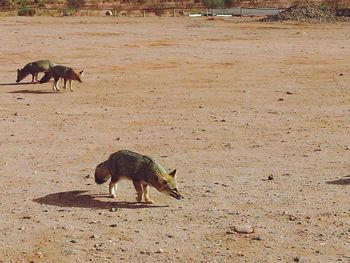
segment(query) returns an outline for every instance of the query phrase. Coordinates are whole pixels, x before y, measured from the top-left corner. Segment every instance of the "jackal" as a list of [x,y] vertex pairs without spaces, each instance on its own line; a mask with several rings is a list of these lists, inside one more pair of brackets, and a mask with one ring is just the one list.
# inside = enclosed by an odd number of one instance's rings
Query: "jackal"
[[78,73],[75,72],[72,68],[61,65],[55,65],[57,66],[53,66],[50,70],[42,79],[44,79],[43,83],[44,82],[52,77],[54,78],[53,86],[53,90],[59,91],[60,90],[57,85],[60,78],[64,78],[64,84],[63,88],[66,89],[67,80],[68,82],[69,80],[70,90],[73,91],[72,85],[72,81],[75,80],[82,82],[82,78],[84,71],[85,70],[83,70]]
[[24,78],[30,74],[32,75],[32,81],[30,82],[34,83],[34,80],[38,81],[38,73],[41,72],[47,72],[55,65],[49,60],[39,60],[27,64],[21,69],[17,69],[17,79],[16,81],[17,83],[24,79]]
[[159,191],[178,199],[182,199],[183,197],[179,192],[177,188],[177,184],[175,179],[176,175],[176,169],[169,173],[157,162],[149,156],[143,155],[127,150],[121,150],[110,155],[108,159],[98,165],[95,170],[95,181],[97,184],[101,184],[105,182],[110,178],[109,191],[110,196],[116,198],[117,184],[120,179],[125,178],[132,181],[138,196],[136,198],[137,202],[142,202],[142,198],[147,203],[153,203],[148,194],[149,186],[150,185],[154,187]]

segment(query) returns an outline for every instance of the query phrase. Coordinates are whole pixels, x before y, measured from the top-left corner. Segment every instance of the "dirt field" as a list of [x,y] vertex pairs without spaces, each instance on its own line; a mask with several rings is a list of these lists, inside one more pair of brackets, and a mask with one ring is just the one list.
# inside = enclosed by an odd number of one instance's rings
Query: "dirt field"
[[[8,17],[0,19],[0,94],[0,262],[272,262],[350,262],[350,222],[350,92],[350,29],[349,24],[311,25],[240,23],[235,20],[195,18],[91,18]],[[121,149],[129,149],[152,156],[168,168],[177,168],[179,188],[186,198],[180,201],[151,189],[154,205],[135,204],[135,192],[130,181],[121,181],[116,200],[108,197],[108,185],[95,185],[93,177],[94,167],[111,153]],[[62,89],[59,93],[52,92],[52,83],[29,85],[29,75],[22,83],[16,84],[16,69],[31,61],[48,58],[58,63],[86,70],[83,83],[73,82],[74,92]],[[243,224],[252,225],[256,231],[251,234],[237,234],[231,228]]]

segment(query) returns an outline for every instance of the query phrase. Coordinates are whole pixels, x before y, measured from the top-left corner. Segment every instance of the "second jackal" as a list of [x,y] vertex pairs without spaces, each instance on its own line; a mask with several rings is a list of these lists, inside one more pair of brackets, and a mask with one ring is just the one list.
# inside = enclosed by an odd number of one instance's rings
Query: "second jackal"
[[82,78],[83,76],[84,70],[83,70],[78,73],[71,68],[66,66],[60,65],[56,65],[51,68],[49,72],[48,71],[40,81],[40,83],[44,83],[48,81],[52,78],[54,79],[53,86],[53,90],[58,91],[60,90],[58,86],[58,82],[61,77],[64,81],[64,85],[63,87],[65,90],[67,86],[67,82],[69,82],[70,90],[73,91],[72,84],[73,80],[77,81],[82,82]]

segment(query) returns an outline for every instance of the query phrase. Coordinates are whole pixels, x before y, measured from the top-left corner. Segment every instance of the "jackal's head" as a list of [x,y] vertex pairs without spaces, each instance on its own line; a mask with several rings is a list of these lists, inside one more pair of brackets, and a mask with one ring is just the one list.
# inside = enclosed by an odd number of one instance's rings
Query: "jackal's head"
[[97,166],[95,170],[95,182],[98,184],[102,184],[108,180],[111,176],[110,170],[108,168],[105,162],[103,162],[98,165]]
[[25,71],[22,69],[17,69],[17,77],[16,81],[17,83],[24,79],[29,73]]
[[171,172],[171,173],[163,175],[158,177],[158,179],[157,183],[153,186],[158,190],[179,200],[183,198],[183,197],[178,190],[176,179],[176,169]]
[[79,81],[79,82],[83,82],[82,79],[84,71],[85,70],[83,70],[78,73],[76,73],[72,68],[68,73],[68,79]]
[[75,80],[76,80],[80,82],[84,82],[83,81],[84,70],[80,71],[79,73],[76,73],[74,70]]

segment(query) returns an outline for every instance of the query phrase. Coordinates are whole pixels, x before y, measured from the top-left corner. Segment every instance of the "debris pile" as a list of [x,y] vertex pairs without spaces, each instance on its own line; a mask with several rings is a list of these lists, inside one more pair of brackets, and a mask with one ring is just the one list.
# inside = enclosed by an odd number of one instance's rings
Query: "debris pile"
[[327,6],[301,6],[297,5],[289,8],[278,14],[266,17],[262,21],[266,22],[279,21],[293,21],[313,23],[344,21],[344,17],[337,17],[335,9]]

